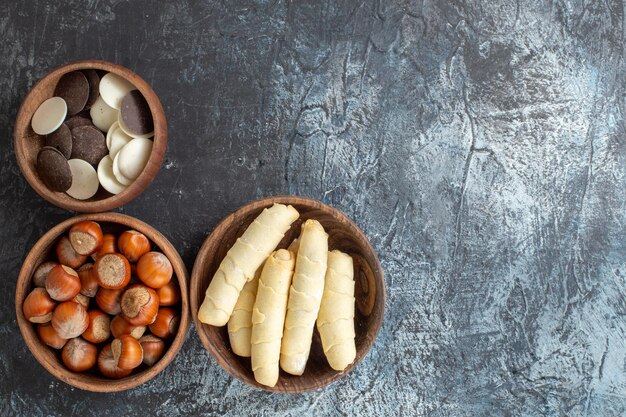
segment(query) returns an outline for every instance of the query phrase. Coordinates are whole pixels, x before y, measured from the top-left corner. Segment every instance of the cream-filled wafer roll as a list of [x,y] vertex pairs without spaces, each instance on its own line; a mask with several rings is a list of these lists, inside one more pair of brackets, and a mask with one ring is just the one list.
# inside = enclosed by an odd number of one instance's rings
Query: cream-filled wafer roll
[[227,325],[231,347],[234,353],[243,357],[250,357],[251,353],[252,312],[256,297],[260,274],[262,268],[259,268],[255,274],[254,278],[248,282],[243,287]]
[[342,371],[353,362],[356,356],[354,320],[355,306],[354,290],[355,286],[353,260],[351,256],[337,250],[332,250],[328,255],[327,269],[325,277],[325,286],[317,321],[317,326],[320,336],[324,353],[330,365],[334,370]]
[[259,281],[257,295],[252,314],[251,363],[256,381],[264,385],[272,387],[276,385],[279,375],[279,364],[281,344],[289,291],[295,264],[295,256],[288,250],[280,249],[272,254],[265,263]]
[[222,326],[226,324],[232,313],[240,293],[245,283],[253,278],[255,272],[277,246],[290,226],[299,216],[297,210],[291,206],[287,206],[275,203],[272,207],[264,209],[260,215],[256,218],[226,254],[206,291],[204,300],[199,309],[198,316],[199,320],[204,323],[217,326]]
[[281,348],[280,365],[283,370],[294,375],[301,375],[304,371],[309,356],[314,326],[316,321],[324,289],[324,278],[327,266],[328,246],[328,236],[319,222],[315,220],[307,220],[303,225],[293,281],[290,290],[286,317]]

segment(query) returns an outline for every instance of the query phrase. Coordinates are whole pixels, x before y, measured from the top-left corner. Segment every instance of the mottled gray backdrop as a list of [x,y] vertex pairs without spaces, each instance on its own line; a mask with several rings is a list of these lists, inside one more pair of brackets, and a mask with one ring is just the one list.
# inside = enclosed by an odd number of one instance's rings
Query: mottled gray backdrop
[[[0,415],[185,415],[199,413],[208,415],[365,416],[391,415],[476,416],[511,415],[540,416],[613,416],[626,414],[625,314],[626,254],[626,186],[624,6],[620,1],[348,1],[15,1],[0,0],[0,256],[1,296]],[[87,58],[109,59],[135,70],[152,85],[162,100],[169,122],[169,148],[162,168],[151,187],[138,199],[119,210],[157,226],[180,251],[189,269],[205,236],[228,212],[257,197],[289,193],[319,198],[344,211],[360,225],[379,252],[389,292],[384,325],[372,351],[352,374],[322,391],[301,395],[268,395],[230,378],[203,349],[193,327],[180,355],[160,376],[136,390],[110,395],[81,392],[55,380],[31,356],[17,330],[13,301],[16,276],[27,251],[48,228],[72,215],[41,200],[22,178],[11,149],[12,128],[19,104],[29,88],[46,72],[68,61]]]

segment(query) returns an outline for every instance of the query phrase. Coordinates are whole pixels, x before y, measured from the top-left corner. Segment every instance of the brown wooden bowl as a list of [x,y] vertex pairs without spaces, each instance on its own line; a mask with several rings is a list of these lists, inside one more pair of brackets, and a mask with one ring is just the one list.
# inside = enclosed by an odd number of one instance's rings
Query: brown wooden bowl
[[[15,124],[13,145],[18,164],[27,181],[36,192],[42,197],[53,204],[66,209],[79,212],[101,212],[110,210],[130,202],[144,191],[156,176],[164,157],[167,145],[167,127],[165,113],[157,96],[147,82],[134,72],[122,66],[105,61],[97,60],[85,60],[67,64],[55,69],[39,80],[26,96],[19,110]],[[32,116],[38,107],[47,99],[53,96],[54,90],[59,79],[66,73],[82,69],[95,69],[114,73],[128,80],[142,93],[150,107],[154,124],[153,148],[146,166],[143,171],[135,181],[119,194],[115,195],[109,193],[101,187],[93,197],[87,200],[77,200],[62,192],[56,192],[49,189],[41,180],[36,169],[37,154],[45,142],[45,137],[37,134],[32,130],[31,123]]]
[[[383,272],[373,247],[360,229],[341,212],[318,201],[306,198],[290,196],[280,196],[267,198],[249,203],[222,220],[205,241],[196,259],[192,272],[190,291],[190,300],[193,319],[202,343],[224,369],[234,377],[250,385],[273,392],[296,393],[318,389],[343,377],[361,361],[373,344],[382,324],[386,297]],[[343,372],[334,371],[328,364],[323,352],[318,333],[315,329],[311,351],[303,376],[294,376],[281,371],[276,387],[269,387],[256,383],[249,358],[239,357],[231,350],[226,326],[218,327],[207,325],[198,320],[197,313],[210,281],[228,250],[263,209],[275,203],[290,204],[299,211],[300,217],[286,234],[278,248],[286,248],[293,239],[298,236],[302,222],[311,218],[319,221],[329,235],[329,250],[338,249],[351,255],[354,259],[356,288],[355,292],[356,304],[355,325],[357,354],[354,362]]]
[[[42,236],[26,257],[18,278],[15,297],[17,321],[23,337],[29,349],[42,366],[59,379],[80,389],[97,392],[114,392],[133,388],[151,379],[164,369],[174,358],[184,343],[190,324],[188,293],[188,273],[184,264],[177,251],[163,235],[151,226],[135,218],[120,213],[100,213],[81,215],[71,218],[55,226]],[[172,264],[181,292],[181,316],[179,329],[164,355],[154,366],[148,367],[127,377],[117,380],[109,379],[99,376],[95,373],[76,373],[67,369],[60,359],[60,351],[56,351],[40,342],[34,325],[25,318],[22,309],[23,301],[32,289],[31,278],[36,267],[46,260],[54,260],[55,244],[60,236],[68,232],[72,225],[85,220],[97,221],[105,231],[120,232],[127,229],[134,229],[146,235],[158,249],[168,257]]]

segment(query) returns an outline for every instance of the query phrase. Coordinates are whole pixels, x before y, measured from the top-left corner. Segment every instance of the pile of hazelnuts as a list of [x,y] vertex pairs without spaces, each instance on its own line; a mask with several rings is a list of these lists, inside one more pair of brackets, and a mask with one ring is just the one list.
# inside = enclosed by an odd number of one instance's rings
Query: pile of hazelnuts
[[162,253],[152,250],[150,240],[143,234],[134,230],[126,230],[118,236],[103,232],[99,224],[92,221],[84,221],[74,225],[66,236],[61,236],[56,245],[57,261],[47,261],[37,267],[32,277],[34,288],[22,304],[25,319],[37,324],[37,332],[41,342],[55,349],[61,349],[61,360],[73,372],[84,372],[97,367],[99,373],[108,378],[124,378],[143,365],[152,366],[162,357],[166,349],[166,340],[176,335],[180,320],[180,288],[172,278],[173,270],[170,260]]

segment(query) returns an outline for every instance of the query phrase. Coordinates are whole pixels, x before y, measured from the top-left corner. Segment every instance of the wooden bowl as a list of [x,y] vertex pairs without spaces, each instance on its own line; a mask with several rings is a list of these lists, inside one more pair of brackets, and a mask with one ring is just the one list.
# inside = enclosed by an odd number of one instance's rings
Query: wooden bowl
[[[138,75],[125,67],[105,61],[97,60],[86,60],[67,64],[56,69],[49,73],[36,83],[24,99],[17,116],[14,132],[14,149],[18,164],[27,181],[36,192],[42,197],[53,204],[66,209],[79,212],[100,212],[107,211],[125,204],[134,199],[146,189],[155,177],[159,169],[165,153],[167,144],[167,128],[165,114],[161,104],[157,96],[150,86]],[[150,107],[154,124],[153,148],[150,157],[144,170],[134,182],[119,194],[115,195],[109,193],[101,187],[93,197],[87,200],[77,200],[62,192],[56,192],[49,189],[41,180],[36,169],[37,154],[45,142],[45,137],[37,134],[32,130],[31,123],[32,116],[38,107],[47,99],[53,96],[54,90],[59,79],[66,73],[82,69],[95,69],[114,73],[128,80],[142,93]]]
[[[301,197],[282,196],[267,198],[249,203],[222,220],[205,241],[197,257],[193,268],[190,289],[190,300],[193,319],[202,343],[224,369],[234,377],[250,385],[273,392],[296,393],[318,389],[343,377],[360,362],[374,343],[383,320],[385,301],[385,289],[383,272],[374,250],[362,231],[341,212],[318,201]],[[286,248],[293,239],[298,236],[302,222],[311,218],[319,221],[329,235],[329,250],[338,249],[351,255],[354,259],[356,288],[355,292],[356,304],[355,325],[357,354],[354,362],[343,372],[334,371],[328,364],[323,352],[317,330],[314,332],[312,348],[304,374],[300,376],[294,376],[281,371],[276,387],[269,387],[256,383],[249,358],[239,357],[231,350],[226,326],[220,327],[211,326],[200,322],[197,316],[198,309],[204,299],[205,292],[214,274],[228,250],[263,209],[275,203],[291,205],[299,211],[300,217],[286,234],[278,248]]]
[[[133,388],[151,379],[164,369],[174,358],[184,343],[190,324],[187,283],[188,273],[183,262],[175,248],[162,234],[148,224],[129,216],[117,213],[101,213],[76,216],[57,225],[41,237],[26,257],[18,278],[15,298],[17,321],[23,337],[29,349],[42,366],[59,379],[80,389],[97,392],[114,392]],[[74,224],[87,220],[97,221],[105,231],[119,232],[129,229],[134,229],[146,235],[158,249],[168,257],[172,264],[181,292],[181,319],[178,331],[164,355],[155,365],[118,380],[109,379],[99,376],[95,373],[76,373],[67,369],[60,359],[60,351],[56,351],[40,342],[34,325],[25,318],[22,309],[23,301],[32,289],[31,278],[37,266],[47,260],[55,260],[55,245],[59,237],[67,233]]]

